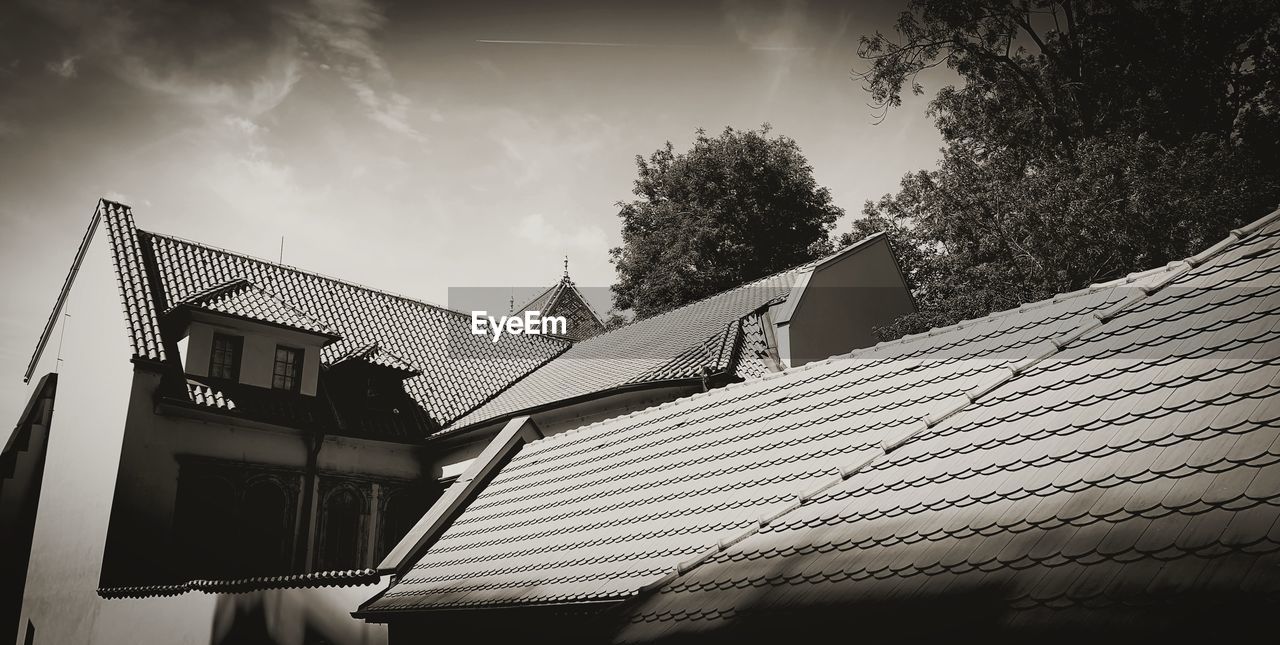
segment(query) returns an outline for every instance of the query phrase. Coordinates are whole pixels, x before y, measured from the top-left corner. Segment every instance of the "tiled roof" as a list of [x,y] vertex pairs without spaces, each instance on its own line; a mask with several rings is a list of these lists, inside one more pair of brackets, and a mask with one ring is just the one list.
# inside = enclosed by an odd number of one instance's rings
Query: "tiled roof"
[[[196,295],[238,279],[245,279],[289,308],[320,324],[342,338],[324,348],[321,359],[329,363],[355,349],[374,343],[422,373],[405,381],[407,391],[437,423],[443,426],[564,350],[568,343],[544,336],[506,335],[498,342],[469,333],[469,315],[286,266],[191,242],[135,229],[130,208],[104,200],[99,207],[104,217],[118,274],[135,356],[159,361],[166,358],[157,320],[158,312]],[[218,302],[237,313],[264,312],[265,303],[224,300]],[[277,310],[262,315],[283,315]]]
[[230,315],[250,320],[298,330],[319,335],[333,335],[333,331],[323,324],[246,279],[236,278],[192,295],[177,303],[176,307],[187,306]]
[[1141,611],[1191,597],[1204,612],[1213,604],[1280,599],[1280,223],[1273,218],[1251,235],[1218,248],[1223,253],[1194,268],[1184,264],[1168,276],[1174,279],[1153,294],[1137,293],[1127,307],[1063,341],[1061,352],[973,389],[952,416],[935,424],[915,427],[899,447],[893,441],[862,468],[819,481],[820,487],[789,511],[735,543],[707,552],[705,561],[669,581],[632,609],[620,641],[696,640],[715,630],[717,639],[757,633],[781,617],[818,616],[834,608],[881,607],[915,601],[924,605],[984,597],[992,608],[990,628],[1052,630],[1130,620]]
[[150,279],[139,242],[139,238],[130,207],[106,200],[99,200],[96,215],[104,221],[130,336],[136,358],[163,361],[167,358],[158,321],[158,312]]
[[[1233,239],[1193,259],[1012,310],[717,390],[544,439],[525,446],[400,581],[362,608],[369,613],[627,599],[671,581],[713,557],[723,573],[706,589],[671,586],[639,611],[633,637],[649,638],[642,625],[702,616],[700,610],[733,612],[734,603],[751,599],[752,559],[726,556],[759,543],[768,554],[775,527],[790,526],[838,489],[844,495],[824,508],[837,513],[855,498],[874,505],[867,513],[907,532],[887,537],[876,567],[905,558],[928,536],[934,538],[932,558],[948,552],[951,524],[915,533],[915,527],[962,520],[978,503],[993,504],[991,521],[1041,493],[1092,505],[1127,464],[1131,434],[1140,428],[1157,454],[1169,447],[1159,467],[1184,477],[1200,463],[1178,465],[1203,444],[1227,451],[1238,436],[1212,438],[1213,417],[1230,409],[1225,429],[1250,415],[1277,375],[1273,330],[1280,322],[1275,285],[1280,253],[1280,227],[1273,225],[1243,246]],[[870,547],[883,536],[848,523],[839,539]],[[816,539],[831,534],[816,520],[782,535],[791,540]],[[1233,456],[1193,479],[1204,490]],[[991,464],[966,471],[968,461],[985,449]],[[1227,351],[1240,351],[1235,367],[1215,367]],[[1145,476],[1125,480],[1122,505]],[[1016,459],[1035,445],[1048,451],[1027,461]],[[786,578],[787,584],[825,582],[800,575]],[[1031,488],[1002,488],[1004,482],[1027,482]],[[1080,483],[1086,464],[1097,477]],[[787,571],[805,571],[810,563],[798,562]],[[1280,496],[1280,485],[1272,482],[1269,495]],[[796,557],[818,556],[800,548]],[[976,493],[978,481],[992,489]]]
[[327,428],[333,425],[332,416],[317,397],[238,384],[231,382],[217,381],[188,377],[186,381],[186,401],[198,408],[210,409],[256,421],[297,428],[310,428],[321,424]]
[[419,370],[403,359],[384,349],[375,343],[371,343],[354,349],[342,356],[335,358],[332,365],[336,366],[348,361],[357,360],[406,374],[418,374]]
[[99,596],[105,598],[137,598],[175,596],[191,591],[201,591],[207,593],[240,593],[267,589],[364,586],[378,582],[380,577],[377,571],[372,569],[333,571],[224,580],[193,580],[178,584],[124,587],[104,587],[97,590]]
[[554,296],[559,293],[564,284],[563,282],[559,282],[549,287],[522,307],[514,310],[517,315],[526,311],[544,311],[548,303],[552,301]]
[[445,433],[496,421],[537,407],[632,385],[697,378],[705,371],[709,374],[721,373],[733,368],[733,347],[740,333],[739,320],[768,303],[785,298],[801,273],[812,264],[807,264],[738,287],[659,315],[637,321],[579,342],[551,362],[452,424]]

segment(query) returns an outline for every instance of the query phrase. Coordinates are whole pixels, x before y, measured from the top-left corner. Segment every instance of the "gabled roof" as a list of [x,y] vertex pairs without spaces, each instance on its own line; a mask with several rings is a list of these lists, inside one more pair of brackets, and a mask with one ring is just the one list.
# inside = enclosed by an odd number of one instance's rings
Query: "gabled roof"
[[172,307],[170,311],[182,308],[200,309],[276,326],[324,336],[337,337],[327,326],[245,278],[236,278],[188,296]]
[[[158,315],[192,297],[230,313],[289,321],[293,324],[318,324],[341,339],[324,347],[321,358],[327,363],[372,343],[422,373],[405,381],[406,391],[440,426],[448,423],[563,351],[569,343],[545,336],[505,335],[499,342],[469,333],[470,316],[441,307],[261,259],[137,229],[128,206],[101,199],[94,217],[103,219],[117,273],[135,359],[164,363],[168,357]],[[239,280],[249,283],[225,293],[219,289]]]
[[[1273,554],[1280,538],[1266,534],[1280,514],[1280,454],[1270,453],[1280,425],[1269,420],[1280,414],[1279,296],[1280,230],[1274,215],[1194,258],[1127,278],[710,392],[530,443],[501,471],[403,578],[363,607],[364,615],[388,615],[404,611],[643,599],[624,638],[644,640],[734,617],[753,607],[800,602],[834,589],[850,598],[909,593],[927,577],[943,586],[957,575],[987,573],[998,555],[1003,579],[1019,576],[1026,596],[1011,601],[1033,606],[1066,601],[1102,587],[1073,580],[1094,561],[1116,572],[1115,552],[1138,558],[1162,548],[1172,561],[1194,551],[1198,567],[1217,552]],[[1211,522],[1198,521],[1132,546],[1159,518],[1190,508],[1214,510]],[[1081,525],[1098,529],[1056,560],[1035,544],[1061,545]],[[1098,548],[1098,538],[1122,523],[1130,546]],[[1157,568],[1139,567],[1149,584]],[[1168,494],[1169,511],[1153,511]],[[814,593],[789,590],[821,585]]]
[[[593,329],[579,339],[583,339],[604,330],[606,325],[570,278],[566,268],[566,272],[562,279],[542,292],[522,307],[515,310],[515,315],[520,315],[528,311],[536,311],[546,314],[552,313],[557,311],[558,306],[562,307],[568,302],[577,303],[586,313],[590,323]],[[571,334],[576,330],[570,330]]]
[[748,283],[658,315],[643,319],[579,342],[552,361],[475,410],[457,420],[437,436],[492,423],[563,402],[631,388],[677,383],[734,371],[743,337],[743,319],[768,305],[784,302],[796,284],[814,267],[868,247],[880,237],[872,236],[826,257]]

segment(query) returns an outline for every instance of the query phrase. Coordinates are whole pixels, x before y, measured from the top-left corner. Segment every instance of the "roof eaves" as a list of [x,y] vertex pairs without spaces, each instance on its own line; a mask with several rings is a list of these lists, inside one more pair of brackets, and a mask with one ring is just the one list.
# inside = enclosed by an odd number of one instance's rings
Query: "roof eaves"
[[175,584],[138,586],[102,587],[95,592],[104,599],[160,597],[181,595],[191,591],[200,591],[213,594],[240,593],[271,589],[366,586],[377,583],[382,577],[375,569],[361,569],[359,570],[327,571],[277,576],[265,576],[220,580],[195,579]]

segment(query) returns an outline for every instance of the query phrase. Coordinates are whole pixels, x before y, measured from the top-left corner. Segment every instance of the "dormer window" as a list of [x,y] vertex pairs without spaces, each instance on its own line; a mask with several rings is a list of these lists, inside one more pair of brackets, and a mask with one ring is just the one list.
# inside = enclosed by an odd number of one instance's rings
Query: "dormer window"
[[272,388],[298,393],[302,380],[303,350],[277,344],[273,369]]
[[242,337],[227,334],[215,333],[213,337],[212,350],[210,356],[209,377],[234,381],[239,379],[243,341]]

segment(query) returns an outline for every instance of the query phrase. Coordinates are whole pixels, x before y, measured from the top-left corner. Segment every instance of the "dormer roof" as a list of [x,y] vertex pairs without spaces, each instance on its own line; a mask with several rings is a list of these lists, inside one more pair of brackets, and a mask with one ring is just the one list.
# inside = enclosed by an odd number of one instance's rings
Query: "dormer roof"
[[356,348],[337,358],[329,365],[332,368],[351,363],[361,363],[382,368],[398,373],[402,378],[406,378],[418,375],[422,373],[407,361],[384,349],[376,343],[371,343]]
[[282,298],[266,290],[245,278],[235,278],[190,295],[171,308],[168,313],[183,309],[199,309],[242,319],[326,337],[335,340],[342,338],[327,325],[285,302]]

